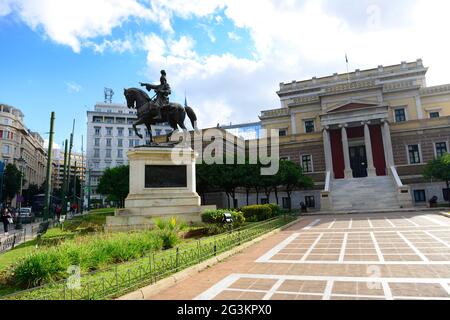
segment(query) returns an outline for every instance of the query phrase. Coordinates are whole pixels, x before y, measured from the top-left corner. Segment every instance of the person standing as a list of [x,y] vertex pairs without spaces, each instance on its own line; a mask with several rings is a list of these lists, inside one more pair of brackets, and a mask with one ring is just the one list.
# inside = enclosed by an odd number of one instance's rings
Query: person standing
[[5,207],[2,212],[2,220],[4,228],[4,234],[6,235],[10,234],[8,232],[9,223],[10,224],[12,220],[12,217],[7,207]]

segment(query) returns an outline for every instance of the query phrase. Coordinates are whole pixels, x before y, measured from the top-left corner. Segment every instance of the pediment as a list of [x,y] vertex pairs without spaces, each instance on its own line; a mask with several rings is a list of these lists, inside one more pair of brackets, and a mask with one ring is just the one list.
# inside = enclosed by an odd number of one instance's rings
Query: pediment
[[352,111],[360,109],[363,109],[371,107],[375,107],[379,105],[379,104],[370,103],[357,101],[350,101],[352,102],[347,102],[343,104],[337,106],[327,111],[327,113],[339,112],[346,111]]

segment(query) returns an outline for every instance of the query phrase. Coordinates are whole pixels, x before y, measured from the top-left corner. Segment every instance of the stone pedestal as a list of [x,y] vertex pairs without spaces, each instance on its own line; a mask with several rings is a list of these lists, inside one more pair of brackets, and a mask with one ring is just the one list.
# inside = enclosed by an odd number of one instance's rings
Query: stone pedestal
[[129,150],[128,155],[130,170],[130,192],[125,201],[125,209],[117,209],[114,217],[108,217],[106,223],[106,230],[112,230],[134,228],[147,228],[153,224],[152,219],[158,217],[162,218],[175,216],[187,222],[200,221],[201,201],[196,191],[195,169],[196,155],[192,149],[188,148],[154,146],[156,147],[140,147]]

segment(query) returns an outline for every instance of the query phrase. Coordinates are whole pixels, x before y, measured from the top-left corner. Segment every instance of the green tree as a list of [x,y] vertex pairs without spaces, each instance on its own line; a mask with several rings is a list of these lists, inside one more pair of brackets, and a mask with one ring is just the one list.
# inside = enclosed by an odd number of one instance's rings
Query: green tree
[[[423,176],[428,179],[435,179],[440,180],[445,182],[447,187],[448,193],[450,193],[450,156],[449,152],[443,156],[437,159],[431,160],[426,166],[423,171]],[[450,194],[449,195],[449,205],[450,203]]]
[[249,164],[247,160],[247,164],[241,165],[241,173],[242,175],[240,179],[240,187],[243,187],[246,191],[246,201],[247,207],[249,204],[249,195],[252,189],[254,189],[256,193],[257,199],[257,204],[259,201],[259,177],[260,179],[259,170],[259,166],[254,164]]
[[197,191],[201,197],[202,201],[202,203],[205,203],[205,194],[208,192],[212,191],[216,185],[213,174],[213,167],[211,167],[215,165],[208,165],[204,163],[201,163],[196,165],[196,183]]
[[304,175],[301,167],[297,163],[290,161],[282,160],[280,162],[280,166],[278,174],[278,182],[285,187],[285,190],[288,196],[289,202],[289,210],[293,209],[292,208],[291,198],[292,192],[296,189],[305,189],[313,187],[314,183],[310,177]]
[[108,196],[110,200],[118,202],[120,207],[124,207],[124,202],[129,192],[129,166],[118,166],[120,167],[107,168],[100,179],[97,190],[100,194]]
[[26,190],[23,190],[23,194],[25,199],[25,203],[26,203],[29,205],[31,205],[32,200],[33,196],[38,194],[40,193],[39,186],[35,184],[30,184]]
[[[6,200],[11,200],[20,190],[20,186],[22,174],[15,164],[8,164],[4,170],[3,183],[2,202]],[[27,181],[23,178],[23,185]]]

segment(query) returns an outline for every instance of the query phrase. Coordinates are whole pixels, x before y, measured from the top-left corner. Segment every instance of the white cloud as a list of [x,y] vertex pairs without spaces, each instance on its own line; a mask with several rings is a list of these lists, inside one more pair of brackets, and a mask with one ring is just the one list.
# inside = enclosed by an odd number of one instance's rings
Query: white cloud
[[212,43],[215,43],[216,41],[217,40],[215,35],[214,34],[213,28],[205,24],[199,24],[199,27],[203,29],[207,35],[209,39]]
[[[60,145],[56,144],[58,143],[53,142],[52,146],[52,150],[58,149],[59,150],[61,149]],[[49,144],[49,139],[44,139],[44,148],[47,149]],[[59,152],[58,153],[59,155]]]
[[242,38],[234,32],[228,32],[227,34],[229,38],[230,39],[236,41],[238,41]]
[[145,7],[136,0],[24,0],[10,0],[9,3],[15,6],[8,5],[0,7],[3,14],[10,12],[11,8],[15,9],[22,20],[34,30],[42,29],[48,37],[57,43],[70,46],[76,52],[80,51],[82,40],[103,36],[110,35],[113,28],[120,26],[126,20],[131,17],[156,21],[157,17],[149,8]]
[[[412,61],[423,56],[425,64],[432,67],[429,73],[429,84],[449,83],[450,60],[446,56],[450,45],[443,41],[450,24],[446,17],[450,4],[446,1],[435,0],[432,5],[422,0],[414,2],[401,1],[396,5],[386,1],[379,1],[376,7],[370,2],[352,8],[352,2],[344,1],[358,21],[342,14],[343,8],[329,7],[329,1],[307,1],[301,2],[289,0],[282,1],[268,0],[226,0],[224,9],[225,15],[237,27],[248,31],[253,42],[254,57],[245,59],[229,54],[203,56],[199,53],[189,56],[177,56],[168,51],[157,59],[148,60],[149,72],[153,77],[162,66],[168,71],[168,78],[177,93],[187,88],[190,104],[199,109],[201,126],[214,126],[220,118],[220,122],[256,120],[260,110],[279,107],[279,100],[275,93],[280,82],[302,79],[345,71],[345,52],[348,52],[351,68],[370,68],[382,64],[393,64],[405,60]],[[171,5],[174,1],[166,1],[166,8],[172,9],[171,15],[176,15],[179,8]],[[403,12],[401,18],[396,18],[388,13],[392,5],[395,12]],[[192,8],[188,13],[201,15],[208,11],[196,11]],[[215,8],[222,8],[220,3]]]
[[0,16],[5,16],[11,13],[12,12],[11,1],[9,0],[4,0],[0,1]]
[[75,82],[66,82],[67,91],[70,93],[77,93],[81,91],[82,90],[82,86],[79,84]]
[[[99,52],[109,49],[119,52],[133,50],[129,41],[113,39],[94,44],[96,37],[109,35],[112,29],[119,26],[128,19],[144,19],[158,24],[163,32],[160,36],[155,33],[137,35],[139,47],[147,52],[148,77],[154,80],[162,68],[167,69],[169,82],[174,88],[174,92],[183,92],[187,89],[190,104],[199,109],[199,119],[205,126],[214,125],[218,122],[218,118],[235,122],[239,121],[256,120],[259,110],[279,107],[279,100],[275,92],[280,82],[302,79],[345,71],[344,53],[348,53],[351,68],[368,68],[421,58],[430,69],[428,76],[428,84],[449,83],[450,60],[447,56],[450,48],[446,33],[450,28],[450,19],[446,18],[450,10],[450,2],[446,0],[398,0],[394,2],[386,0],[339,0],[301,0],[155,0],[146,5],[137,0],[40,0],[10,0],[0,5],[0,14],[4,15],[15,9],[21,18],[34,29],[42,28],[46,35],[56,42],[70,46],[77,52],[83,44]],[[185,19],[209,17],[207,25],[215,39],[213,28],[222,28],[224,19],[230,20],[241,35],[247,32],[251,40],[238,43],[253,52],[252,56],[244,58],[225,52],[213,55],[206,55],[196,51],[196,34],[179,34],[185,30],[175,30],[174,17]],[[229,38],[237,40],[237,33],[226,29]]]
[[83,46],[87,47],[91,47],[97,53],[104,53],[105,50],[110,50],[114,52],[121,53],[123,53],[127,51],[133,51],[134,49],[132,42],[130,39],[121,40],[121,39],[108,40],[104,39],[102,43],[99,44],[92,41],[88,41],[83,44]]

